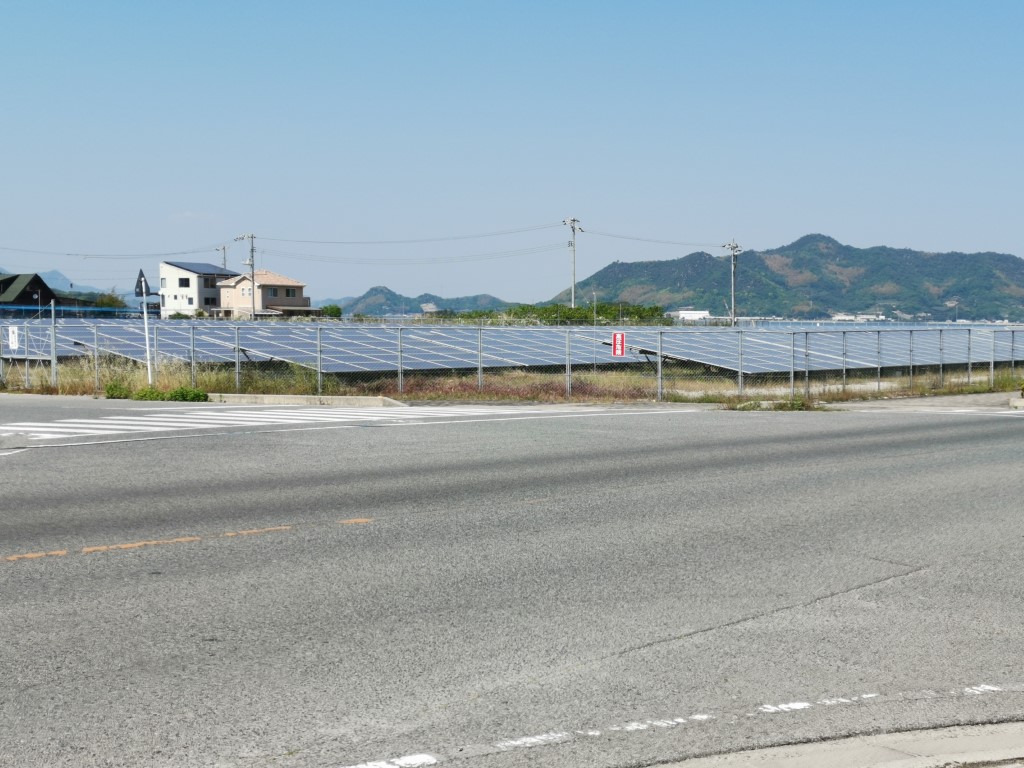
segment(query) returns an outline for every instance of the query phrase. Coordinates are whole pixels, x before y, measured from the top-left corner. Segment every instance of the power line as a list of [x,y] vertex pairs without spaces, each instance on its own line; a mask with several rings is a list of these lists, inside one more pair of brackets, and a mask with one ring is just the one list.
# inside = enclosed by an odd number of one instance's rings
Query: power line
[[188,250],[173,252],[125,254],[104,254],[69,252],[47,251],[1,246],[0,250],[4,251],[37,255],[77,257],[88,259],[128,260],[142,258],[151,258],[197,254],[220,248],[218,244]]
[[488,261],[547,252],[560,249],[565,246],[561,242],[519,249],[454,256],[416,258],[406,257],[390,258],[336,257],[261,248],[259,252],[266,255],[295,260],[324,263],[382,265],[424,265],[450,263],[463,263],[477,261]]
[[352,240],[348,241],[332,240],[310,240],[268,237],[260,236],[261,240],[310,244],[339,245],[389,245],[427,243],[473,239],[501,236],[546,229],[562,226],[560,223],[554,223],[486,233],[425,238],[390,240]]
[[675,245],[689,247],[721,247],[719,244],[707,243],[685,242],[669,240],[647,238],[635,236],[609,233],[594,230],[589,228],[585,231],[589,234],[612,238],[669,245]]

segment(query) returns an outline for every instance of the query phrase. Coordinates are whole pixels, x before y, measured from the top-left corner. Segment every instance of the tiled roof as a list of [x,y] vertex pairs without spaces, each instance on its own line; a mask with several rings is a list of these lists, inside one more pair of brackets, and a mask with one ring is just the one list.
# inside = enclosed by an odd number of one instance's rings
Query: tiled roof
[[182,269],[200,275],[210,275],[222,277],[230,277],[237,276],[239,273],[208,263],[184,262],[177,262],[165,261],[164,263],[175,268]]
[[[257,286],[275,286],[298,287],[305,287],[306,284],[301,282],[267,270],[255,270],[255,277]],[[240,283],[249,279],[249,274],[239,274],[222,281],[218,284],[232,287],[236,286]]]

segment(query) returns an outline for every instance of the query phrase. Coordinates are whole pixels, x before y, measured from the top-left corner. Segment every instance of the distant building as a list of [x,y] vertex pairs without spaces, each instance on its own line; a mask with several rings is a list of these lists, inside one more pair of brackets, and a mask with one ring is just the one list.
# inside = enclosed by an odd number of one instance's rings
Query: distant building
[[680,321],[698,321],[707,320],[711,317],[710,312],[703,310],[696,310],[687,308],[670,311],[665,313],[665,316]]
[[255,270],[255,297],[253,291],[252,279],[249,274],[239,274],[220,281],[218,285],[221,296],[221,306],[215,315],[236,319],[253,319],[253,308],[257,317],[273,317],[321,314],[321,308],[311,308],[309,298],[304,296],[305,283],[265,270]]
[[174,262],[161,262],[160,267],[160,296],[161,318],[167,318],[175,314],[182,314],[194,317],[199,309],[210,316],[216,314],[221,304],[221,292],[218,286],[218,282],[238,275],[239,273],[208,263]]
[[57,305],[61,305],[62,301],[37,273],[26,274],[0,275],[0,310],[8,315],[15,313],[22,315],[37,313],[43,308],[49,307],[51,301],[56,301]]
[[859,314],[841,313],[833,313],[830,318],[836,322],[855,322],[859,323],[883,321],[887,319],[883,314],[869,314],[863,313]]

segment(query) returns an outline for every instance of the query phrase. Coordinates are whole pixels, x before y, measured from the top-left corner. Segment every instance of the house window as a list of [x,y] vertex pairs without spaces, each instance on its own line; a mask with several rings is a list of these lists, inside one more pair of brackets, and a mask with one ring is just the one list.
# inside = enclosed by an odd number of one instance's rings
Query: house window
[[194,300],[193,297],[189,296],[187,300],[188,305],[191,306],[194,304]]
[[182,287],[186,288],[190,287],[190,278],[184,277],[178,279],[178,287]]
[[295,288],[285,288],[285,294],[287,298],[296,298],[297,293]]
[[272,287],[268,289],[269,293],[270,298],[277,298],[278,296],[278,288],[274,287]]
[[162,293],[160,296],[161,305],[162,307],[166,306],[166,298]]
[[204,305],[209,307],[210,306],[217,306],[217,297],[204,297]]
[[161,276],[160,281],[160,287],[162,288],[166,288],[166,278]]
[[203,284],[205,289],[212,289],[216,288],[216,277],[203,277]]

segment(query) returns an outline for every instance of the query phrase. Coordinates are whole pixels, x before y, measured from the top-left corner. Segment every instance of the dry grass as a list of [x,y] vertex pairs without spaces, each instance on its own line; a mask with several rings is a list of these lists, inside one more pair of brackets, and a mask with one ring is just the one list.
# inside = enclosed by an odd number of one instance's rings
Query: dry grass
[[[1020,388],[1020,378],[1007,367],[996,368],[994,386],[990,386],[988,368],[975,370],[969,381],[965,370],[945,371],[941,379],[936,371],[916,371],[912,381],[906,372],[877,379],[874,373],[867,375],[816,374],[806,381],[799,374],[791,384],[789,374],[746,378],[741,396],[736,378],[668,365],[663,370],[663,399],[672,402],[716,402],[730,408],[751,401],[799,402],[804,403],[846,401],[881,397],[1009,391]],[[406,372],[400,389],[397,373],[367,374],[360,377],[325,374],[322,379],[323,395],[380,395],[409,400],[462,400],[566,402],[565,369],[557,366],[548,369],[485,371],[481,389],[476,371]],[[205,392],[233,392],[273,394],[317,394],[318,383],[315,371],[291,363],[243,364],[237,383],[234,365],[200,364],[195,370],[186,362],[163,359],[154,368],[154,387],[165,391],[192,384]],[[102,396],[108,383],[118,383],[133,391],[147,386],[146,365],[122,357],[107,355],[99,357],[98,371],[92,358],[79,358],[60,362],[56,388],[51,383],[48,363],[29,363],[27,383],[24,363],[4,364],[1,387],[7,391]],[[654,366],[607,369],[574,369],[570,402],[652,401],[657,398],[657,380]]]

